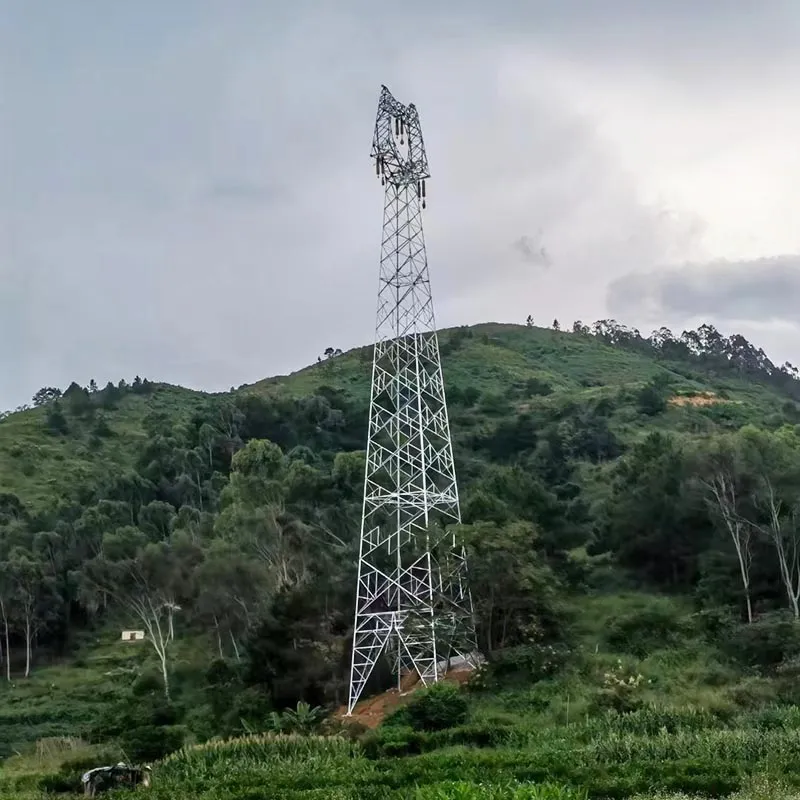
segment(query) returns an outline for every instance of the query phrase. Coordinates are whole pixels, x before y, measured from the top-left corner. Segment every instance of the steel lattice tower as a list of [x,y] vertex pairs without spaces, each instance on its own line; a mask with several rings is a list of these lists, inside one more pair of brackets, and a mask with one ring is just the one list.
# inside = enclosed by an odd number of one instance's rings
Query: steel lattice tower
[[353,710],[378,659],[385,651],[391,657],[399,685],[403,675],[415,671],[425,685],[437,681],[450,662],[473,662],[478,658],[464,552],[446,526],[460,523],[460,509],[422,223],[429,172],[417,109],[398,102],[384,85],[381,92],[371,155],[385,192],[377,318],[358,573],[357,595],[348,712]]

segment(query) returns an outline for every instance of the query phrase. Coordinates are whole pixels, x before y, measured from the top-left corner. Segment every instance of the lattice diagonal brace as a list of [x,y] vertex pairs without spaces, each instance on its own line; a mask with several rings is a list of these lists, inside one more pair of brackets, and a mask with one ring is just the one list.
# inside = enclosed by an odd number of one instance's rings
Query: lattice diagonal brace
[[383,86],[379,104],[372,153],[385,193],[376,332],[358,574],[357,595],[348,713],[352,711],[381,655],[388,654],[399,686],[404,675],[415,671],[426,685],[439,679],[448,663],[478,660],[465,554],[446,527],[460,523],[460,509],[422,223],[429,174],[418,114],[414,105],[402,106]]

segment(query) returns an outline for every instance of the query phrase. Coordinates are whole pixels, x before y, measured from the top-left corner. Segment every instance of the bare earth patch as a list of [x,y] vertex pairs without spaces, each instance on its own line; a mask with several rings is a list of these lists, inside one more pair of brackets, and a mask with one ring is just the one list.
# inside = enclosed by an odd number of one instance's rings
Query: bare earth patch
[[694,395],[677,395],[669,399],[668,404],[675,406],[708,406],[720,403],[730,402],[716,396],[713,392],[704,392]]
[[[406,702],[410,695],[421,686],[418,675],[412,672],[402,678],[400,691],[396,688],[390,689],[380,694],[362,700],[357,703],[350,718],[346,716],[347,708],[343,706],[337,710],[335,717],[348,721],[358,722],[368,728],[374,729],[392,712],[398,707]],[[460,666],[452,669],[440,680],[444,682],[460,684],[467,682],[472,673],[472,668]]]

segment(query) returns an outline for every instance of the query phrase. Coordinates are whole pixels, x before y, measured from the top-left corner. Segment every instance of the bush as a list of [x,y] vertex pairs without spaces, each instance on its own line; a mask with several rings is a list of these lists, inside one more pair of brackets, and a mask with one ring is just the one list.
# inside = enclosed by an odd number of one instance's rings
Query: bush
[[528,685],[551,677],[562,670],[568,662],[570,651],[564,646],[545,644],[532,644],[505,649],[491,654],[489,662],[481,666],[469,684],[471,690],[494,689],[514,683]]
[[455,727],[464,723],[468,715],[468,702],[458,687],[448,683],[439,682],[428,688],[416,692],[408,704],[401,711],[414,731],[434,731]]
[[417,755],[449,747],[460,746],[476,748],[493,748],[508,745],[525,738],[525,734],[509,724],[488,721],[465,724],[461,726],[433,731],[416,731],[409,726],[392,725],[379,728],[362,736],[360,742],[367,757],[374,760],[393,757]]
[[756,709],[773,704],[777,701],[777,690],[773,683],[763,678],[752,676],[744,679],[738,683],[728,687],[726,694],[736,705],[743,709]]
[[691,633],[690,627],[670,600],[665,598],[649,598],[634,610],[611,616],[606,623],[606,641],[612,649],[631,654],[641,658],[656,650],[665,648],[677,643]]
[[720,635],[722,648],[731,658],[746,666],[764,669],[771,669],[791,660],[800,654],[800,628],[788,613],[780,612],[767,615],[752,623],[739,625],[722,630]]
[[534,377],[529,379],[528,379],[525,385],[525,390],[528,396],[546,396],[552,394],[552,386],[547,382]]
[[184,738],[184,730],[180,726],[174,725],[161,726],[153,725],[143,725],[124,732],[121,738],[121,744],[132,763],[146,763],[156,761],[181,748]]

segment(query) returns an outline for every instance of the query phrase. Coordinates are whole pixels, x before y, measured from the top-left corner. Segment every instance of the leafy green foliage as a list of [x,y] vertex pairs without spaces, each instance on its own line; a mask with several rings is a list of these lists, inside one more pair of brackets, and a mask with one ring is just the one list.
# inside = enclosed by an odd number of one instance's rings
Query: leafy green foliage
[[413,729],[419,731],[435,731],[458,726],[466,721],[468,713],[468,705],[464,694],[458,687],[448,683],[439,683],[422,690],[415,692],[411,700],[403,709],[405,717]]
[[[790,364],[779,368],[740,336],[724,337],[709,325],[676,337],[664,329],[647,338],[608,319],[590,327],[575,322],[572,332],[495,324],[441,333],[464,523],[453,531],[467,549],[480,646],[488,659],[468,695],[443,685],[415,695],[390,724],[364,736],[363,752],[320,744],[294,752],[284,739],[248,740],[254,758],[231,779],[229,754],[196,758],[197,771],[177,778],[181,756],[165,763],[156,796],[257,796],[263,786],[285,797],[412,797],[427,790],[450,796],[628,796],[651,787],[717,794],[740,789],[741,773],[775,769],[749,735],[738,739],[720,721],[748,712],[741,725],[772,731],[771,747],[790,747],[791,718],[778,703],[798,703],[796,627],[800,614],[797,573],[800,447],[797,376]],[[347,679],[371,349],[343,354],[331,347],[323,363],[298,373],[213,397],[140,380],[41,389],[32,408],[0,419],[0,640],[3,674],[0,748],[7,754],[36,737],[72,733],[119,742],[133,758],[152,760],[186,742],[267,730],[312,732],[343,699]],[[108,665],[94,661],[99,638],[133,626],[147,631],[135,657]],[[46,688],[49,675],[103,688],[97,692]],[[684,604],[654,592],[685,595]]]
[[606,633],[606,641],[611,648],[617,651],[631,654],[641,658],[654,651],[675,645],[694,633],[690,624],[667,598],[659,597],[648,597],[642,599],[637,608],[630,608],[619,614],[610,617],[607,622]]

